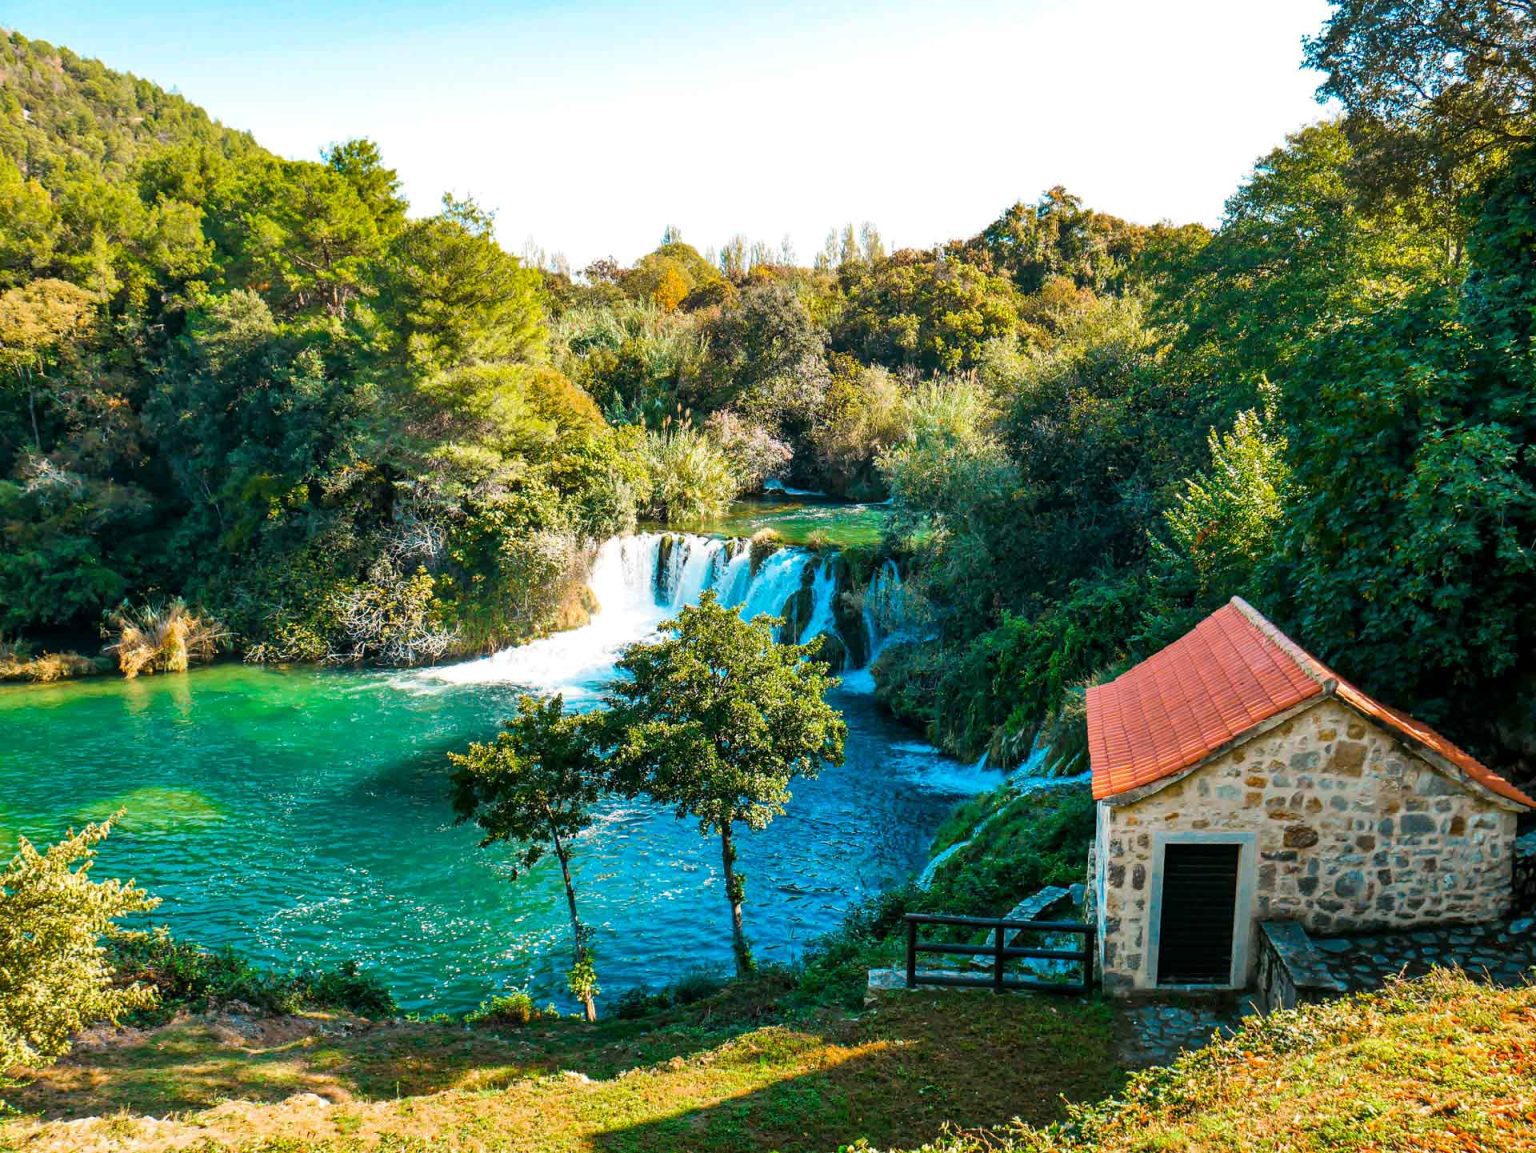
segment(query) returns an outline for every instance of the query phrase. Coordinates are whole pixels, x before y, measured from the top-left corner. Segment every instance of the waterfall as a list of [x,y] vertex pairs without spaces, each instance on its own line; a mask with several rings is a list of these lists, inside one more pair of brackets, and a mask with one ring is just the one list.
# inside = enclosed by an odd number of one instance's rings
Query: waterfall
[[429,681],[460,683],[497,682],[519,685],[534,691],[564,693],[570,701],[592,697],[612,675],[614,664],[625,645],[654,636],[663,623],[713,589],[722,604],[736,609],[746,620],[761,614],[784,617],[788,605],[808,584],[811,591],[810,613],[800,635],[805,638],[836,631],[832,600],[836,590],[836,575],[831,561],[821,561],[807,582],[807,572],[816,555],[797,547],[781,547],[763,560],[754,574],[747,542],[685,534],[641,533],[612,538],[600,547],[588,582],[599,604],[588,624],[468,662],[423,671],[420,676]]
[[893,560],[887,559],[872,578],[864,596],[863,617],[870,654],[869,663],[873,664],[882,649],[891,638],[901,633],[907,624],[906,594],[898,568]]
[[810,554],[800,548],[781,548],[764,560],[758,571],[752,578],[740,610],[743,617],[747,620],[764,613],[776,616],[783,615],[786,603],[801,587],[805,568],[810,560]]
[[829,558],[821,561],[814,574],[811,586],[812,598],[812,614],[798,638],[798,643],[806,643],[817,637],[830,633],[836,634],[834,599],[837,589],[837,572],[835,563]]

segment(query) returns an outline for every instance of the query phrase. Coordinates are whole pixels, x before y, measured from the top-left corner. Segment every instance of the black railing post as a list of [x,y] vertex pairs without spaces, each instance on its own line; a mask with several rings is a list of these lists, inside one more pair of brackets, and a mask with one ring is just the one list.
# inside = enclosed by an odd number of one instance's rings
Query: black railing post
[[918,922],[909,918],[907,922],[906,979],[906,987],[910,989],[915,988],[917,981],[917,942]]
[[995,928],[994,959],[993,990],[996,995],[1004,992],[1004,972],[1006,931],[1001,923]]
[[1084,948],[1085,958],[1082,964],[1083,978],[1082,989],[1085,994],[1092,992],[1096,952],[1096,927],[1091,923],[1085,927],[1084,938]]

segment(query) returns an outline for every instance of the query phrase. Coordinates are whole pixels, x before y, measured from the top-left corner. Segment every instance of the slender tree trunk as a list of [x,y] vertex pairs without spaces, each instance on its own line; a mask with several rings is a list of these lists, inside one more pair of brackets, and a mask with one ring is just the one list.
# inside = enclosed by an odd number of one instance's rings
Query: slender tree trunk
[[24,367],[23,371],[27,384],[28,406],[31,425],[34,438],[34,448],[41,455],[41,442],[38,418],[36,408],[36,391],[31,370]]
[[[573,936],[573,954],[574,964],[582,963],[585,946],[581,924],[579,920],[575,891],[569,867],[568,851],[557,834],[552,834],[556,855],[561,867]],[[582,995],[585,1018],[589,1023],[596,1022],[597,1016],[593,997],[589,992]]]
[[744,896],[744,878],[738,876],[735,870],[736,855],[731,826],[728,822],[721,827],[721,849],[726,893],[731,913],[733,949],[737,977],[749,975],[756,967],[744,932],[742,908]]

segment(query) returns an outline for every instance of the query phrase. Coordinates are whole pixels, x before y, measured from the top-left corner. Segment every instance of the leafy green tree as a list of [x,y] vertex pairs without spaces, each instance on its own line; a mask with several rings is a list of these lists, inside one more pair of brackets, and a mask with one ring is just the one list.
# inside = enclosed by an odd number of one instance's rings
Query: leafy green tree
[[538,698],[524,695],[519,699],[517,715],[505,724],[493,743],[472,742],[464,752],[448,754],[457,768],[451,777],[453,806],[459,822],[474,821],[483,832],[482,847],[504,842],[517,845],[513,880],[533,867],[551,849],[560,865],[573,938],[573,959],[568,978],[571,993],[582,1001],[587,1021],[596,1021],[597,986],[591,930],[579,917],[575,884],[570,869],[573,839],[590,825],[599,793],[599,765],[579,718],[565,712],[561,696]]
[[1286,439],[1279,430],[1273,389],[1265,409],[1241,412],[1227,434],[1212,429],[1209,438],[1210,466],[1188,479],[1162,515],[1168,539],[1154,538],[1152,546],[1154,641],[1145,647],[1155,649],[1172,640],[1233,595],[1258,598],[1258,583],[1281,535],[1289,482]]
[[227,275],[260,287],[274,313],[284,318],[324,316],[336,321],[347,321],[356,301],[375,292],[376,262],[386,244],[374,212],[347,174],[328,166],[307,162],[273,161],[250,167],[218,197],[212,212],[213,233]]
[[765,284],[743,291],[738,306],[724,311],[704,327],[708,356],[696,380],[688,382],[682,398],[689,406],[706,411],[730,406],[776,431],[804,429],[821,404],[828,378],[824,357],[824,334],[795,290],[787,284]]
[[1081,200],[1059,185],[1045,192],[1033,206],[1016,202],[974,239],[953,248],[956,254],[990,273],[1007,276],[1023,294],[1038,293],[1052,278],[1068,278],[1079,286],[1101,291],[1114,285],[1137,256],[1147,231],[1111,216],[1085,209]]
[[831,493],[856,499],[882,499],[888,494],[877,464],[883,455],[904,441],[911,427],[911,403],[908,391],[894,375],[880,367],[865,368],[849,357],[837,357],[825,399],[816,416],[808,438],[813,455],[814,485]]
[[91,824],[40,853],[25,837],[0,875],[0,1077],[19,1066],[39,1067],[67,1052],[72,1034],[103,1019],[117,1020],[122,1014],[154,1004],[154,990],[138,984],[115,988],[114,975],[101,939],[115,932],[117,919],[153,909],[159,903],[133,884],[112,880],[97,882],[90,878],[97,845],[110,833],[111,821]]
[[737,871],[736,825],[759,831],[785,810],[795,778],[817,776],[825,763],[841,764],[846,727],[840,713],[825,701],[825,694],[836,682],[825,663],[815,658],[820,644],[784,645],[775,641],[776,619],[761,616],[748,623],[707,593],[698,605],[686,607],[658,640],[629,645],[616,665],[621,676],[606,690],[603,726],[615,783],[630,794],[644,794],[698,820],[701,835],[719,835],[725,893],[730,911],[733,949],[738,975],[754,967],[743,924],[745,876]]
[[1352,148],[1344,131],[1334,122],[1304,128],[1260,161],[1250,179],[1228,202],[1222,228],[1167,280],[1151,315],[1174,335],[1174,367],[1207,393],[1201,427],[1229,421],[1236,412],[1254,405],[1260,380],[1270,379],[1284,388],[1288,367],[1322,335],[1366,312],[1396,303],[1422,285],[1451,278],[1447,258],[1453,242],[1444,230],[1426,229],[1392,209],[1378,210],[1361,200],[1351,178]]
[[94,296],[69,282],[51,279],[39,279],[0,294],[0,369],[25,396],[35,452],[43,449],[38,409],[40,395],[47,391],[47,370],[67,343],[81,335],[93,318]]
[[831,335],[834,349],[893,368],[914,367],[923,371],[952,371],[976,366],[990,341],[1012,337],[1018,326],[1017,295],[1011,282],[958,259],[943,259],[936,253],[903,250],[875,263],[843,266],[845,305]]
[[1526,152],[1492,189],[1470,243],[1471,267],[1463,292],[1429,291],[1397,308],[1362,319],[1319,345],[1286,401],[1291,456],[1298,493],[1276,565],[1275,587],[1289,593],[1288,609],[1299,635],[1338,667],[1388,699],[1414,701],[1415,711],[1471,743],[1530,745],[1536,737],[1530,690],[1536,671],[1536,583],[1536,417],[1531,408],[1530,302],[1536,298],[1536,153]]
[[418,371],[428,373],[470,364],[528,361],[543,348],[545,334],[540,275],[503,250],[494,239],[492,217],[473,202],[445,197],[441,214],[405,225],[392,245],[380,308],[396,356]]
[[1502,164],[1507,153],[1536,142],[1536,20],[1529,0],[1335,0],[1334,10],[1320,35],[1307,41],[1307,63],[1326,74],[1319,95],[1339,100],[1346,111],[1345,124],[1357,154],[1357,183],[1368,196],[1411,207],[1428,197],[1447,219],[1460,216],[1458,201],[1473,194]]

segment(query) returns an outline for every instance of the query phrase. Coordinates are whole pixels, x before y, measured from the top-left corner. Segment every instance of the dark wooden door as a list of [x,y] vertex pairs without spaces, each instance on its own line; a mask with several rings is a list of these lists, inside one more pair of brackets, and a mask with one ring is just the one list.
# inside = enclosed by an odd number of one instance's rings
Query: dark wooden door
[[1236,844],[1170,844],[1165,846],[1161,902],[1157,981],[1159,985],[1229,984],[1231,977],[1236,890],[1241,846]]

